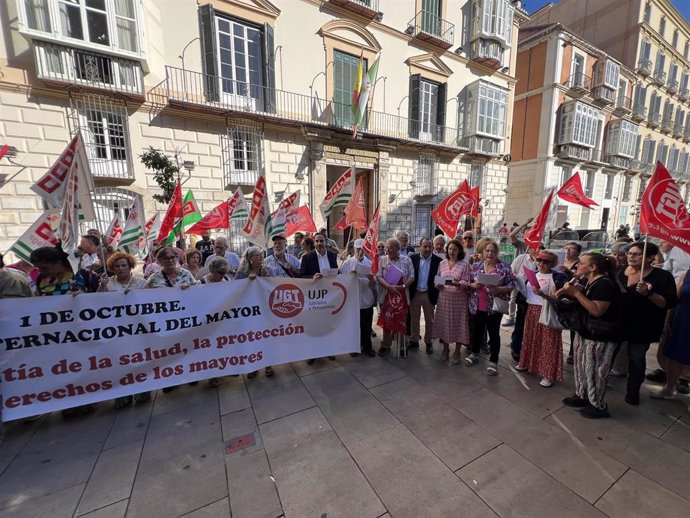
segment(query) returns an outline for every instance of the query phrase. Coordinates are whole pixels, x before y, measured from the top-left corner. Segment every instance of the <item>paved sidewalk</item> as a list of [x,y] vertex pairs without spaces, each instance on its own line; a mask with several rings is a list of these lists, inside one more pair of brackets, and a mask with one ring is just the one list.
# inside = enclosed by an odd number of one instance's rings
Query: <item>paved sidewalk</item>
[[[680,401],[651,401],[644,386],[641,407],[631,407],[623,402],[624,379],[612,379],[608,400],[613,418],[590,422],[560,403],[573,390],[570,365],[564,383],[544,390],[536,377],[516,373],[507,348],[503,348],[499,377],[485,376],[485,360],[471,368],[440,363],[438,345],[433,356],[415,350],[405,359],[340,356],[337,361],[320,360],[311,368],[303,362],[275,367],[275,378],[226,378],[216,390],[202,382],[167,394],[158,393],[152,402],[116,411],[110,402],[101,404],[94,416],[64,421],[58,412],[31,423],[9,422],[0,452],[0,517],[231,517],[427,517],[556,516],[687,517],[690,509],[690,418],[687,395]],[[657,367],[652,351],[647,365]]]

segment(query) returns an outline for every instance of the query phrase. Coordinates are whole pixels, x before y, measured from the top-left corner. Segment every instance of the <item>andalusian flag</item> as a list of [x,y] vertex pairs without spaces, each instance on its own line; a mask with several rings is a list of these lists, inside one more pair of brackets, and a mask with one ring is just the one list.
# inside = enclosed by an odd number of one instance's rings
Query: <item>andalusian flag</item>
[[335,183],[328,192],[319,206],[319,208],[323,215],[324,219],[327,219],[335,207],[342,206],[346,206],[352,197],[354,190],[354,177],[352,169],[348,168],[343,174]]
[[144,238],[144,215],[141,197],[136,197],[125,224],[124,231],[118,244],[118,248],[123,250],[128,253],[135,254],[139,252],[139,241]]
[[177,236],[185,229],[193,225],[202,219],[202,217],[192,191],[190,189],[186,195],[185,195],[182,206],[182,218],[174,225],[173,229],[167,237],[165,244],[173,244]]
[[357,74],[354,83],[352,96],[353,128],[353,137],[356,136],[357,130],[364,122],[366,115],[367,106],[371,90],[376,80],[380,56],[378,56],[365,75],[363,74],[364,62],[363,56],[361,56]]
[[277,211],[269,216],[267,223],[266,242],[270,243],[273,237],[279,235],[285,236],[286,228],[286,209],[280,206]]
[[228,201],[228,213],[230,220],[242,220],[248,218],[249,214],[249,210],[246,201],[242,192],[240,188],[238,187],[234,194]]

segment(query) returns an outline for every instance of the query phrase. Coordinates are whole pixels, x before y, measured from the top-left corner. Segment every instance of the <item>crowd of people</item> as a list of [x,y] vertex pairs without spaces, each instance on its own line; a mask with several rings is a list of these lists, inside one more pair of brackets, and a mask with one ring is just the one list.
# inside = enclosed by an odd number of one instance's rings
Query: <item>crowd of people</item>
[[[472,367],[480,363],[481,353],[487,354],[486,375],[497,376],[501,342],[500,326],[513,327],[509,346],[516,372],[538,376],[544,389],[563,381],[563,362],[574,364],[575,391],[563,404],[579,408],[584,417],[597,418],[610,416],[605,399],[608,376],[627,376],[626,403],[638,406],[646,369],[645,357],[651,343],[660,342],[658,357],[659,368],[646,375],[648,381],[665,384],[650,395],[667,400],[690,392],[686,376],[690,370],[690,256],[668,243],[636,242],[622,234],[607,254],[583,253],[579,242],[568,243],[559,254],[543,249],[527,249],[521,237],[530,222],[501,226],[498,241],[487,237],[477,239],[472,231],[460,232],[451,238],[443,235],[422,238],[414,248],[406,231],[397,231],[394,237],[377,243],[379,271],[371,273],[372,262],[365,252],[363,233],[340,250],[324,228],[311,236],[296,232],[291,245],[285,236],[274,236],[269,250],[250,245],[239,255],[230,249],[227,238],[204,235],[190,247],[157,244],[141,264],[132,255],[103,246],[101,233],[94,229],[80,239],[81,260],[75,274],[67,256],[56,246],[34,250],[29,260],[5,265],[0,270],[0,298],[61,295],[170,287],[187,289],[196,285],[262,277],[317,278],[336,272],[357,275],[360,312],[359,351],[352,356],[388,356],[393,349],[401,358],[423,343],[426,354],[434,355],[434,340],[440,343],[440,361]],[[114,401],[117,408],[151,399],[148,392]],[[501,260],[500,247],[510,240],[516,253],[511,262]],[[377,350],[374,343],[374,311],[383,334]],[[563,327],[570,330],[570,351],[564,356]],[[271,366],[265,368],[266,378],[275,375]],[[208,383],[216,387],[218,380],[213,378]],[[251,380],[258,372],[246,375]]]

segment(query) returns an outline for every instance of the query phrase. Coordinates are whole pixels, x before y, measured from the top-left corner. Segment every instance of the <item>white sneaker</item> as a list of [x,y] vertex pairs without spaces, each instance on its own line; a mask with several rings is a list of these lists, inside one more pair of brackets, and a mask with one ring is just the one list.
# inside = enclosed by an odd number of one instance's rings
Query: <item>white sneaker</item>
[[466,366],[470,367],[474,365],[477,362],[478,358],[476,354],[472,353],[469,353],[471,354],[464,359]]
[[515,325],[515,319],[510,317],[506,319],[502,324],[503,327],[511,327]]
[[554,381],[548,380],[545,378],[543,378],[540,382],[540,386],[547,388],[552,387],[554,383]]
[[497,363],[490,362],[486,370],[487,370],[487,375],[492,376],[496,376],[498,373],[497,367]]

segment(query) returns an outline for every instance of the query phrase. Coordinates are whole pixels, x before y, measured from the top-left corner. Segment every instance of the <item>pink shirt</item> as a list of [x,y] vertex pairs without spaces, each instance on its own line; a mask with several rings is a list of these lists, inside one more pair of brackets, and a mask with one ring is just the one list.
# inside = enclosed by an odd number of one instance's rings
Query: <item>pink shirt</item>
[[478,291],[478,310],[480,311],[489,312],[490,308],[489,309],[488,303],[487,288],[480,288]]

